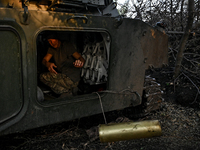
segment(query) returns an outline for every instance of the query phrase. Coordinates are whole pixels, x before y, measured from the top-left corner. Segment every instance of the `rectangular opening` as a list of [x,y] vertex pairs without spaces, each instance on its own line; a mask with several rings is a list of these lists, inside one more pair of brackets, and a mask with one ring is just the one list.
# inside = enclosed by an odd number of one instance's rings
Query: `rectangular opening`
[[[92,93],[93,92],[102,91],[107,89],[108,71],[109,65],[110,43],[110,38],[108,33],[104,32],[75,31],[51,31],[47,30],[40,33],[37,38],[37,83],[37,97],[39,101],[51,100],[56,99],[65,99],[69,98],[72,99],[78,96]],[[45,56],[52,51],[53,48],[56,52],[51,53],[52,57],[48,62],[53,63],[58,67],[53,67],[59,75],[58,79],[56,81],[47,75],[49,71],[47,67],[42,63]],[[56,49],[51,46],[48,40],[52,35],[56,35],[56,37],[60,42],[62,48]],[[74,57],[74,50],[85,60],[83,66],[79,68],[73,66],[73,62],[74,62],[78,59]],[[69,84],[68,79],[73,81],[73,85]],[[73,47],[73,50],[70,50],[70,47]],[[58,50],[60,54],[57,57]],[[67,59],[66,63],[62,63],[66,60]],[[49,51],[50,46],[51,47],[51,51]],[[57,87],[56,90],[53,88]],[[49,87],[49,82],[51,84]],[[54,77],[57,78],[57,75]],[[45,82],[48,80],[48,83]],[[45,77],[45,81],[43,80]],[[67,64],[70,63],[70,65]],[[64,73],[64,79],[63,75]]]

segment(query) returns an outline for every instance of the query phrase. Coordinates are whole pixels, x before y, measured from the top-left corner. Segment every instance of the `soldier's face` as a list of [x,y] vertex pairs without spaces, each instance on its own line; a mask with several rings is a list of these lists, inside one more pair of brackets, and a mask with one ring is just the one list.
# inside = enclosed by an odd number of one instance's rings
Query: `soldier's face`
[[48,39],[48,41],[53,48],[59,48],[60,47],[60,43],[62,43],[57,39]]

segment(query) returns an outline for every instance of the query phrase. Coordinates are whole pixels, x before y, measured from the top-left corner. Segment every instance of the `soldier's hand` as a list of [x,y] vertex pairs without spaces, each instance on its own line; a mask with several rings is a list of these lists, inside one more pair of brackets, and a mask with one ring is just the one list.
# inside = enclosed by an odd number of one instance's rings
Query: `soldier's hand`
[[54,66],[56,69],[57,67],[54,63],[50,63],[50,61],[47,67],[50,72],[57,74],[58,73],[54,70]]
[[82,68],[84,63],[79,60],[77,60],[73,63],[74,65],[74,66],[78,68]]

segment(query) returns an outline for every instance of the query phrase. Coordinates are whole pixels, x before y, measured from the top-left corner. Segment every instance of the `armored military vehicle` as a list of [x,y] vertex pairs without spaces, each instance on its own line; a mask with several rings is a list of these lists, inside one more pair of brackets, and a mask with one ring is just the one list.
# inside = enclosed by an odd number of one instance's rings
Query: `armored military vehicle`
[[[116,8],[117,4],[111,0],[39,0],[0,0],[0,66],[1,64],[0,79],[0,135],[12,133],[61,122],[92,115],[110,111],[139,106],[143,103],[143,95],[144,91],[150,91],[148,87],[155,87],[160,86],[150,77],[145,75],[146,70],[150,67],[161,67],[167,64],[168,39],[166,34],[140,20],[124,18],[120,16]],[[47,36],[50,33],[56,33],[60,40],[70,40],[76,47],[79,52],[86,60],[80,74],[81,80],[79,84],[79,91],[76,96],[62,97],[52,91],[39,80],[40,74],[48,71],[42,64],[42,60],[47,52],[48,47]],[[146,93],[146,104],[150,106],[160,101],[151,97],[162,93],[154,90],[152,93]],[[145,109],[146,112],[151,110]]]

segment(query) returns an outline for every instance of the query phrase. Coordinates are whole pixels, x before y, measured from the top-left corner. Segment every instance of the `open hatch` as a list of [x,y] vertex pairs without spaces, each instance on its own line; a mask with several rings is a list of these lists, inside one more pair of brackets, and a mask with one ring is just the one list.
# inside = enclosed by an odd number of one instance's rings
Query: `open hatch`
[[[37,95],[38,101],[42,101],[56,99],[62,99],[60,95],[53,92],[50,87],[46,86],[45,84],[40,81],[39,77],[41,73],[48,72],[48,70],[42,63],[43,58],[46,54],[49,47],[49,44],[47,40],[47,36],[51,33],[55,32],[58,36],[59,40],[63,41],[68,40],[74,44],[77,50],[82,56],[85,60],[85,65],[81,68],[80,75],[81,79],[78,85],[78,91],[76,96],[71,96],[70,99],[76,98],[78,96],[98,91],[106,90],[107,86],[108,76],[109,61],[110,47],[110,38],[109,34],[103,31],[102,32],[80,31],[58,31],[46,30],[39,33],[36,40],[37,44]],[[54,60],[49,60],[52,62]]]

